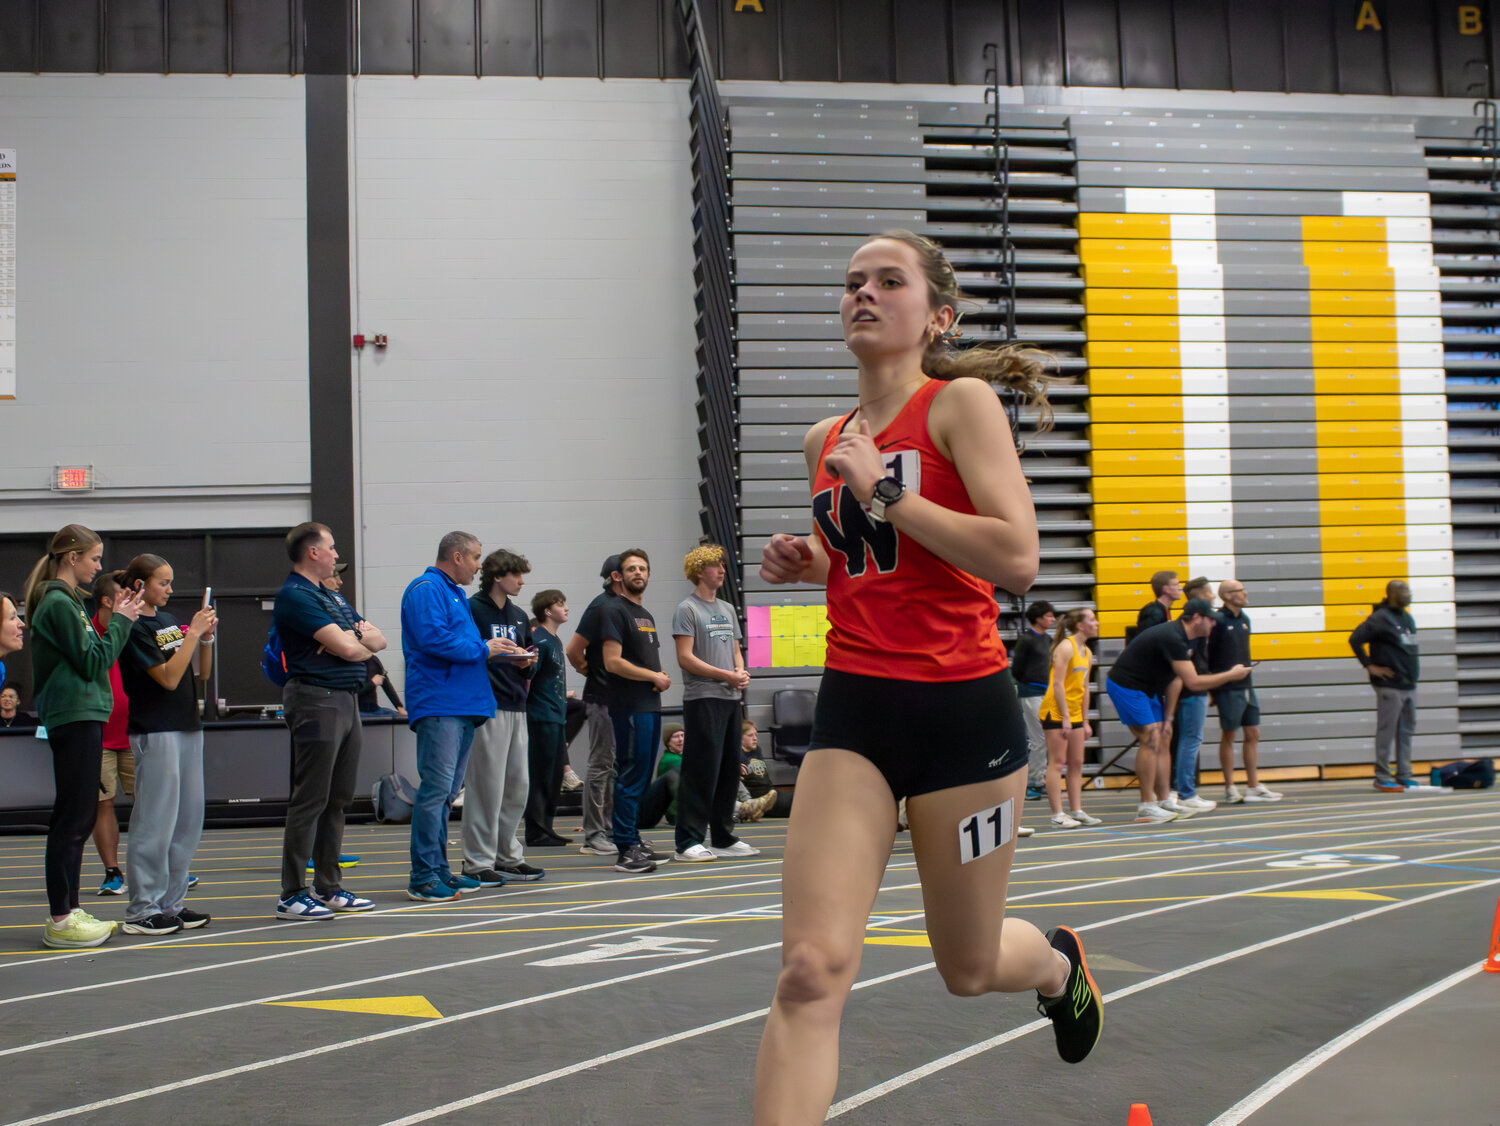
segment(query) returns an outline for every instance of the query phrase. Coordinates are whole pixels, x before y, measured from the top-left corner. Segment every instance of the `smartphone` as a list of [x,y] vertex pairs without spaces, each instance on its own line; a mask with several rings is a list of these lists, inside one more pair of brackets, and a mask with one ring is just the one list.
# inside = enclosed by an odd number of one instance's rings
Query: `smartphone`
[[1259,665],[1257,664],[1263,663],[1259,660],[1253,660],[1249,662],[1249,667],[1253,668]]
[[202,608],[206,609],[210,607],[212,600],[212,586],[205,587],[202,603]]

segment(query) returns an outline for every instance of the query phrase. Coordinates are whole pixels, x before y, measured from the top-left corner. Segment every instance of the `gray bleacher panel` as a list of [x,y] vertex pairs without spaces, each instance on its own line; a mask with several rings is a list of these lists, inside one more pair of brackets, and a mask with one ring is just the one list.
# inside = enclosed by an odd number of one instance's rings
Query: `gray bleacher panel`
[[1311,315],[1311,292],[1266,290],[1262,291],[1236,289],[1223,292],[1224,315],[1229,316],[1265,317],[1306,317]]
[[[1283,141],[1316,141],[1350,137],[1367,138],[1372,142],[1392,143],[1403,139],[1408,149],[1414,144],[1415,130],[1411,120],[1378,121],[1341,114],[1320,118],[1307,114],[1298,114],[1275,120],[1257,115],[1237,115],[1231,118],[1208,115],[1182,117],[1148,114],[1115,115],[1105,118],[1077,112],[1069,117],[1069,126],[1074,138],[1124,137],[1137,138],[1162,137],[1187,150],[1201,139],[1235,139],[1258,146]],[[1472,136],[1472,122],[1467,136]]]
[[731,172],[734,178],[817,181],[886,182],[912,183],[923,180],[925,164],[921,155],[889,156],[872,154],[863,156],[816,156],[808,154],[790,153],[781,155],[731,152]]
[[[1384,168],[1425,168],[1423,155],[1411,145],[1355,141],[1287,141],[1256,138],[1216,139],[1198,135],[1189,140],[1170,138],[1088,136],[1076,135],[1075,147],[1080,163],[1117,161],[1140,162],[1170,161],[1197,166],[1201,161],[1223,160],[1218,168],[1256,164],[1291,166],[1352,166]],[[1088,183],[1087,173],[1080,169],[1080,175]]]
[[742,368],[740,374],[740,389],[743,396],[818,395],[834,393],[854,394],[856,390],[855,372],[849,367],[839,367],[796,369],[761,368]]
[[1317,406],[1314,396],[1289,394],[1265,397],[1231,393],[1229,400],[1229,419],[1231,424],[1281,421],[1279,422],[1315,422]]
[[898,228],[910,229],[923,234],[929,228],[924,211],[904,209],[873,209],[867,208],[739,206],[733,209],[733,221],[736,232],[755,233],[786,233],[818,230],[829,233],[867,235]]
[[[1220,188],[1215,195],[1215,208],[1221,214],[1284,215],[1297,216],[1342,216],[1344,208],[1341,191],[1267,191],[1246,189]],[[1078,195],[1079,209],[1084,212],[1122,213],[1126,210],[1124,187],[1106,187],[1080,184]],[[1177,183],[1159,182],[1150,186],[1201,186],[1194,183]]]
[[1342,165],[1329,166],[1270,164],[1232,164],[1162,163],[1151,161],[1078,161],[1076,176],[1080,185],[1158,187],[1180,185],[1203,189],[1269,189],[1390,192],[1427,190],[1427,169],[1420,167],[1386,167]]
[[746,205],[851,208],[900,208],[920,204],[926,197],[925,185],[909,183],[833,182],[824,183],[791,181],[785,182],[736,179],[734,183],[734,198],[736,207]]
[[806,462],[801,451],[800,440],[796,451],[762,451],[742,453],[739,460],[739,468],[742,478],[775,479],[791,478],[806,481],[808,476]]

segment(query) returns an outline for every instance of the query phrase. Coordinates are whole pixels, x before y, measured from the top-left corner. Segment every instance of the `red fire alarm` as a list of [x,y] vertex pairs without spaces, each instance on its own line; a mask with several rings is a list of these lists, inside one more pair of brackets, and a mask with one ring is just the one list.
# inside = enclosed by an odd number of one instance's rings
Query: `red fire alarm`
[[353,347],[356,348],[362,348],[366,342],[366,337],[362,334],[354,334],[352,339]]

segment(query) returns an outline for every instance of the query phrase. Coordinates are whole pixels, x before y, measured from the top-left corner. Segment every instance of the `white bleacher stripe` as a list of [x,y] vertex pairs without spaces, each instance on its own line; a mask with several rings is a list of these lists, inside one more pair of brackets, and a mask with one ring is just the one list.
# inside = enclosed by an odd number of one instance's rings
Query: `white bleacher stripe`
[[1218,556],[1234,553],[1234,531],[1229,528],[1205,529],[1190,529],[1186,531],[1189,555],[1211,555]]
[[1226,366],[1227,356],[1227,347],[1224,343],[1204,342],[1190,342],[1179,345],[1180,364],[1183,368],[1196,367],[1222,368]]
[[1392,269],[1403,270],[1409,267],[1422,267],[1431,265],[1433,261],[1433,248],[1430,242],[1421,243],[1405,242],[1386,242],[1386,259]]
[[[1197,474],[1190,473],[1184,476],[1185,494],[1187,503],[1212,503],[1232,501],[1232,482],[1229,476],[1209,473]],[[1226,453],[1221,468],[1228,468],[1228,458]]]
[[1393,271],[1391,289],[1396,290],[1429,291],[1438,289],[1440,280],[1440,272],[1436,266],[1423,267],[1416,265],[1407,265]]
[[[1232,503],[1226,501],[1188,501],[1185,506],[1185,522],[1188,530],[1222,528],[1229,527],[1232,523]],[[1205,479],[1195,478],[1200,481]]]
[[1416,526],[1430,524],[1451,525],[1451,502],[1446,499],[1434,499],[1407,500],[1405,504],[1405,519],[1408,526]]
[[1193,289],[1179,288],[1177,292],[1178,316],[1222,316],[1224,312],[1224,294],[1222,289]]
[[1448,450],[1442,446],[1402,446],[1403,461],[1403,471],[1407,473],[1448,473]]
[[1398,316],[1395,320],[1397,339],[1399,343],[1442,343],[1442,323],[1440,317]]
[[1401,394],[1434,394],[1443,395],[1446,388],[1446,373],[1442,367],[1402,367],[1399,373]]
[[1453,547],[1452,525],[1442,524],[1409,523],[1405,526],[1407,551],[1447,551]]
[[1445,472],[1405,472],[1402,476],[1403,496],[1408,501],[1423,498],[1446,498],[1450,497],[1451,483],[1449,474]]
[[1402,447],[1446,446],[1448,435],[1446,420],[1403,420],[1401,424]]
[[1183,370],[1180,375],[1182,394],[1194,396],[1210,395],[1225,396],[1228,392],[1228,372],[1226,368],[1215,368],[1208,367]]
[[1216,211],[1215,194],[1212,189],[1178,189],[1127,187],[1125,191],[1125,210],[1130,213],[1185,214],[1214,215]]
[[1230,398],[1225,394],[1185,394],[1182,400],[1184,418],[1197,422],[1209,422],[1228,423],[1230,415]]
[[1259,632],[1293,633],[1308,632],[1323,632],[1326,627],[1324,606],[1291,606],[1257,607],[1254,612],[1255,629]]
[[1213,342],[1225,342],[1225,319],[1221,316],[1178,315],[1178,335],[1179,343]]
[[1344,191],[1342,195],[1343,215],[1350,216],[1388,218],[1398,216],[1418,216],[1425,217],[1430,215],[1430,196],[1424,192],[1370,192]]
[[1414,602],[1421,603],[1452,603],[1455,596],[1455,582],[1451,576],[1419,576],[1408,579]]
[[1173,266],[1200,267],[1218,264],[1218,241],[1210,239],[1190,239],[1180,240],[1173,238],[1170,243]]
[[1170,238],[1175,241],[1180,240],[1204,240],[1213,241],[1217,240],[1217,219],[1215,214],[1191,214],[1175,213],[1170,215]]
[[1184,422],[1183,427],[1183,450],[1226,450],[1229,444],[1229,427],[1227,419],[1223,422]]
[[1177,270],[1177,278],[1179,293],[1183,290],[1204,290],[1223,289],[1223,267],[1218,265],[1196,264],[1187,266],[1179,266]]
[[1394,293],[1396,316],[1435,316],[1440,314],[1441,304],[1441,293],[1435,289],[1427,290],[1399,290]]
[[1414,342],[1410,343],[1398,340],[1397,347],[1398,367],[1429,368],[1442,363],[1444,354],[1442,342]]
[[1412,242],[1431,243],[1432,229],[1430,218],[1410,216],[1393,216],[1385,218],[1386,236],[1387,242]]
[[1233,555],[1198,555],[1190,553],[1188,559],[1188,570],[1190,575],[1195,576],[1225,577],[1234,575],[1237,570],[1237,557]]
[[1453,551],[1444,551],[1408,550],[1407,555],[1408,576],[1446,577],[1453,575]]
[[1449,629],[1456,627],[1456,607],[1453,602],[1423,603],[1414,601],[1408,609],[1418,623],[1419,629]]
[[1223,448],[1215,450],[1184,450],[1184,476],[1223,476],[1230,468],[1230,452]]
[[1402,393],[1399,397],[1402,422],[1431,421],[1446,421],[1446,395],[1413,394]]

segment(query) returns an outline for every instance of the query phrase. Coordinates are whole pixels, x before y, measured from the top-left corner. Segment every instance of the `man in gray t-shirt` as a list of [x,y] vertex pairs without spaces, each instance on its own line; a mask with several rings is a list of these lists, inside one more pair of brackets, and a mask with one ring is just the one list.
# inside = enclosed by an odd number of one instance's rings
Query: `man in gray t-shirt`
[[674,859],[690,863],[723,858],[758,855],[758,851],[735,837],[733,830],[736,798],[740,777],[739,739],[742,714],[740,696],[750,679],[744,667],[739,620],[733,607],[716,596],[726,577],[726,552],[718,545],[702,545],[687,554],[683,571],[695,588],[673,613],[672,628],[678,662],[684,676],[684,718],[685,740],[678,795]]

